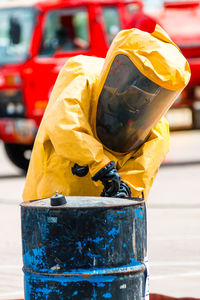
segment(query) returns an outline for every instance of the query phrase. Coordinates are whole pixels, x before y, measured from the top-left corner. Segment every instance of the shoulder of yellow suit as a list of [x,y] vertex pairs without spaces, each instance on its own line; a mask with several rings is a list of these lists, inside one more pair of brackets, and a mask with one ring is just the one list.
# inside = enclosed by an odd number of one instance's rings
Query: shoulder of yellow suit
[[166,32],[157,24],[154,33],[148,33],[135,28],[127,30],[120,31],[114,39],[106,57],[105,63],[101,75],[101,79],[99,92],[101,91],[111,65],[115,57],[120,54],[126,55],[136,66],[142,74],[162,87],[170,90],[177,91],[182,90],[188,83],[190,79],[191,73],[189,65],[186,59],[182,54],[180,50],[174,42],[170,38]]
[[72,76],[73,78],[79,76],[85,76],[89,78],[95,76],[96,74],[100,75],[99,74],[102,68],[104,61],[104,59],[102,58],[90,56],[82,55],[78,55],[68,59],[68,60],[65,64],[62,71],[64,71],[67,75],[68,76]]
[[104,63],[104,59],[100,58],[82,55],[78,55],[68,59],[60,71],[54,86],[46,109],[46,113],[52,106],[58,98],[64,89],[68,87],[74,79],[75,79],[80,76],[82,76],[84,81],[86,79],[91,83],[98,79],[100,72],[101,74],[102,67]]

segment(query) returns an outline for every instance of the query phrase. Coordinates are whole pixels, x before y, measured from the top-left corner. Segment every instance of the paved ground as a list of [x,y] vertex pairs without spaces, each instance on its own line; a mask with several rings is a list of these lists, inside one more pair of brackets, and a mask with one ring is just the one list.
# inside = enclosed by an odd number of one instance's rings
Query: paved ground
[[148,201],[148,222],[149,240],[148,245],[151,276],[150,287],[150,291],[178,297],[191,296],[200,298],[200,199],[199,195],[200,175],[200,131],[180,132],[172,133],[171,140],[171,150],[167,157],[166,161],[172,163],[161,168],[151,191]]
[[[200,131],[194,131],[192,132],[182,132],[172,133],[171,142],[171,150],[166,160],[170,165],[161,168],[150,194],[148,201],[148,243],[150,267],[150,291],[163,294],[180,297],[187,296],[200,297],[200,199],[199,195],[200,177]],[[20,212],[19,205],[21,201],[21,195],[25,179],[20,173],[6,158],[0,143],[0,237],[0,299],[16,299],[23,295],[23,279],[21,254],[20,219]]]

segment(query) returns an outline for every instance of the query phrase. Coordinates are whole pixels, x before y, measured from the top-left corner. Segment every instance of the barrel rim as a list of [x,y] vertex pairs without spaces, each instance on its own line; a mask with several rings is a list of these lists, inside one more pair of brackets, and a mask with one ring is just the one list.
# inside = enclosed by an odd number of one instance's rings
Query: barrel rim
[[[53,209],[81,209],[108,208],[127,207],[132,206],[136,206],[140,205],[145,204],[145,199],[143,198],[134,198],[136,197],[128,198],[114,198],[104,197],[84,196],[65,196],[67,203],[63,205],[55,206],[51,206],[50,203],[50,198],[46,198],[35,200],[24,202],[23,202],[19,205],[23,208],[28,207],[28,208],[41,209],[46,209],[44,208]],[[102,202],[102,205],[87,205],[87,202],[84,206],[84,198],[91,200],[95,199],[97,201]],[[79,206],[80,205],[72,205],[74,204],[70,203],[76,199],[79,200],[83,200],[82,202],[83,204]],[[110,203],[106,205],[106,200],[107,202],[109,198],[109,202],[112,199],[113,204]],[[44,203],[48,202],[49,200],[49,205]],[[103,202],[105,202],[104,206]]]
[[66,277],[79,276],[87,278],[94,276],[105,275],[118,275],[120,276],[122,274],[127,275],[131,273],[135,274],[136,273],[143,272],[147,269],[144,263],[138,263],[137,265],[131,266],[125,266],[109,268],[105,268],[91,269],[91,272],[86,269],[80,270],[76,272],[74,270],[70,272],[70,271],[63,273],[53,273],[39,272],[33,271],[29,268],[25,266],[22,269],[25,275],[28,274],[32,274],[46,276],[55,276],[57,277],[62,276]]

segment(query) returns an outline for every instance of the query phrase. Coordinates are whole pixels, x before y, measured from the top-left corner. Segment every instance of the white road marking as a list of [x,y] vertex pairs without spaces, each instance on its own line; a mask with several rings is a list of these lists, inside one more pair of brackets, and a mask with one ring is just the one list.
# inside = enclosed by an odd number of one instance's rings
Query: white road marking
[[188,240],[195,239],[200,240],[200,235],[186,236],[182,235],[172,236],[166,236],[162,235],[164,236],[156,236],[152,237],[150,236],[149,235],[148,240],[154,241],[158,241],[156,240],[160,241],[175,240]]
[[149,263],[150,267],[157,267],[161,266],[159,267],[168,266],[184,266],[182,267],[189,266],[200,266],[200,261],[159,261],[155,262],[151,262]]
[[200,276],[200,272],[199,271],[197,272],[188,272],[182,273],[184,272],[171,274],[162,275],[154,276],[150,276],[150,281],[153,280],[157,280],[170,278],[185,277],[189,277]]
[[6,269],[4,270],[9,269],[22,269],[22,265],[0,265],[0,270],[3,270]]
[[24,291],[22,290],[19,291],[17,291],[12,293],[8,293],[0,294],[0,299],[5,300],[7,299],[5,297],[10,300],[11,298],[9,297],[12,297],[17,296],[19,300],[20,298],[23,299],[24,295]]

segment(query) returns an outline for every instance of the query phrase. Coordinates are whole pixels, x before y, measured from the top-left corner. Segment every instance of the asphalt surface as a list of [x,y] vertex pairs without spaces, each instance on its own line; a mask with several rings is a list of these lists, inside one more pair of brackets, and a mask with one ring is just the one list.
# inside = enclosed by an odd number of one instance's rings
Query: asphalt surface
[[[171,149],[165,161],[165,165],[161,167],[158,175],[151,190],[147,205],[148,207],[148,246],[150,270],[150,292],[163,294],[176,297],[184,297],[188,296],[193,297],[200,298],[200,199],[199,195],[200,181],[200,131],[189,131],[185,132],[177,132],[171,134]],[[20,209],[19,205],[22,201],[21,196],[25,180],[25,178],[16,167],[9,162],[3,150],[2,144],[0,144],[0,259],[0,299],[18,299],[23,297],[23,280],[21,246],[20,223]]]

